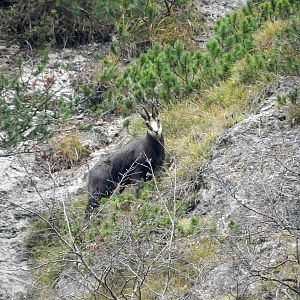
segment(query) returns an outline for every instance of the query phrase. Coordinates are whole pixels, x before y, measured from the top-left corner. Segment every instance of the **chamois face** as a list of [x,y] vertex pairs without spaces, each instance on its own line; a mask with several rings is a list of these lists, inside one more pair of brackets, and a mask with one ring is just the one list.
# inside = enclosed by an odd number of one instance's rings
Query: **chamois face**
[[161,137],[162,133],[162,126],[161,126],[158,114],[158,111],[156,107],[157,106],[153,106],[152,111],[152,115],[150,116],[146,109],[142,106],[145,111],[146,114],[140,112],[140,113],[143,118],[148,129],[148,133],[153,137],[157,139],[158,139]]
[[151,117],[149,121],[145,121],[145,123],[148,129],[148,133],[153,137],[156,138],[160,138],[162,133],[162,129],[159,118],[155,118]]

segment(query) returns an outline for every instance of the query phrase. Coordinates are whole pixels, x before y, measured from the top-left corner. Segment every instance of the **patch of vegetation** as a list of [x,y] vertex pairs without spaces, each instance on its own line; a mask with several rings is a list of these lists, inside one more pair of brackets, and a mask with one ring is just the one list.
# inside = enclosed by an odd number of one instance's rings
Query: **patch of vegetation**
[[[218,84],[229,78],[237,69],[240,82],[245,84],[254,83],[263,72],[267,78],[275,74],[299,74],[299,44],[290,42],[299,38],[299,1],[285,1],[277,0],[272,2],[257,3],[250,1],[242,10],[229,14],[223,19],[217,21],[214,30],[215,38],[206,43],[206,51],[190,50],[188,46],[179,40],[174,44],[161,45],[157,43],[133,62],[119,74],[119,70],[115,67],[110,67],[103,72],[108,88],[104,105],[114,107],[127,111],[129,106],[133,107],[140,102],[157,102],[169,104],[179,101],[192,93],[198,93]],[[267,51],[261,51],[260,47],[266,47],[267,44],[274,45]],[[270,21],[275,23],[274,29],[270,30]],[[284,49],[278,51],[278,43],[282,44]],[[237,68],[238,64],[243,67]],[[256,33],[260,30],[260,35]]]
[[49,151],[51,152],[50,157],[50,161],[51,171],[54,172],[64,169],[68,169],[73,167],[81,162],[82,160],[90,155],[91,151],[88,147],[81,142],[76,132],[72,132],[64,136],[57,137],[57,135],[52,142],[53,148]]
[[113,53],[128,57],[135,53],[139,53],[143,52],[156,41],[162,43],[173,42],[178,39],[189,41],[191,38],[199,29],[201,21],[197,13],[197,10],[192,1],[188,0],[180,0],[168,1],[101,1],[96,2],[94,9],[96,16],[100,19],[106,18],[108,23],[113,23],[116,30],[117,40],[110,46]]
[[231,219],[230,219],[228,223],[228,225],[231,231],[232,230],[234,232],[238,232],[238,231],[240,227],[240,226],[235,220]]
[[93,126],[93,124],[82,124],[80,125],[79,125],[78,129],[81,131],[89,131]]
[[[202,222],[197,216],[187,219],[184,215],[184,202],[178,200],[174,203],[160,197],[156,190],[155,180],[145,184],[138,199],[134,198],[131,193],[115,194],[109,199],[102,198],[97,215],[90,220],[83,220],[85,204],[84,198],[80,199],[65,207],[55,210],[48,210],[33,224],[29,234],[28,247],[31,253],[31,265],[37,268],[35,275],[41,287],[45,287],[55,282],[57,276],[70,268],[87,273],[92,283],[95,279],[90,270],[97,270],[97,274],[101,274],[102,265],[109,263],[108,258],[112,263],[110,270],[105,276],[107,286],[102,284],[97,288],[90,289],[94,295],[107,294],[110,289],[117,297],[121,297],[123,292],[130,293],[134,292],[134,281],[130,279],[141,265],[145,273],[141,273],[148,289],[142,283],[138,290],[145,295],[153,295],[153,291],[160,292],[164,289],[164,282],[170,280],[170,290],[177,294],[186,291],[192,284],[197,275],[196,267],[199,263],[212,255],[218,248],[217,244],[208,238],[204,239],[200,235],[208,233]],[[183,287],[180,283],[185,277],[190,277],[190,282]],[[173,241],[172,250],[165,246],[170,240]],[[193,243],[186,240],[193,235]],[[175,262],[169,270],[169,261]],[[162,279],[159,283],[156,279],[157,275]],[[124,268],[124,264],[129,264],[130,268]]]
[[188,39],[198,30],[198,18],[195,8],[190,0],[160,1],[142,1],[138,0],[130,1],[119,0],[115,1],[79,0],[51,0],[45,1],[37,0],[26,2],[11,0],[11,5],[0,11],[1,25],[7,38],[12,37],[18,40],[22,44],[28,43],[33,46],[40,46],[46,43],[58,46],[74,46],[95,41],[106,42],[111,41],[113,34],[117,37],[115,45],[123,55],[131,54],[143,51],[149,47],[153,41],[165,41],[169,42],[178,38]]
[[183,235],[187,235],[200,234],[203,229],[203,225],[200,217],[192,216],[194,217],[188,218],[183,218],[178,220],[178,228],[179,232]]
[[294,125],[300,124],[300,97],[299,90],[295,89],[291,91],[286,95],[280,96],[277,97],[277,102],[279,106],[283,107],[287,114],[288,118],[287,118],[289,123],[292,124],[296,124]]
[[[215,139],[227,128],[232,126],[243,119],[245,113],[254,108],[256,104],[252,100],[264,84],[274,79],[279,75],[299,75],[300,60],[299,53],[299,11],[297,2],[286,2],[284,6],[275,1],[274,8],[268,17],[263,17],[266,9],[264,3],[256,4],[250,2],[240,11],[234,12],[217,22],[215,30],[215,39],[208,44],[205,52],[186,50],[180,41],[173,46],[155,46],[124,71],[121,77],[115,76],[116,85],[108,92],[109,100],[105,103],[116,106],[123,110],[128,111],[124,106],[124,101],[130,102],[135,105],[141,102],[160,102],[162,108],[161,116],[165,134],[167,148],[171,154],[180,159],[177,166],[180,175],[189,176],[191,166],[206,158]],[[294,103],[290,113],[298,113]],[[122,96],[119,92],[118,83],[122,87]],[[297,116],[290,119],[297,120]],[[198,84],[194,85],[196,79]]]
[[25,1],[12,1],[12,6],[0,12],[2,27],[5,28],[6,38],[13,38],[20,42],[21,45],[28,43],[34,47],[50,43],[59,46],[72,46],[90,42],[94,40],[107,41],[112,30],[112,24],[100,23],[90,12],[92,7],[96,1],[68,0],[51,0],[45,1],[43,0]]
[[[242,102],[243,99],[248,100],[252,92],[241,86],[232,91],[232,83],[225,83],[218,88],[212,89],[206,92],[206,98],[197,96],[196,95],[194,101],[179,103],[169,106],[169,108],[162,111],[162,118],[164,126],[164,131],[166,135],[166,146],[169,152],[173,154],[178,160],[177,168],[178,176],[188,175],[192,173],[193,167],[197,168],[198,162],[208,158],[211,147],[218,136],[227,128],[242,120],[245,109],[242,105],[233,104],[224,106],[225,99],[229,97],[231,101],[239,100]],[[213,104],[208,108],[206,104],[200,100],[204,99],[208,100],[217,95],[220,97],[215,99],[219,99],[220,103]],[[234,96],[239,94],[239,99]],[[226,94],[223,90],[227,90]]]
[[66,226],[62,217],[61,212],[57,210],[53,210],[50,214],[44,213],[31,224],[30,233],[27,239],[27,246],[31,258],[29,263],[33,268],[40,264],[44,264],[45,268],[39,269],[38,267],[35,274],[41,286],[45,286],[51,284],[58,276],[61,272],[62,267],[60,263],[62,258],[67,251],[67,248],[65,244],[61,243],[55,229],[58,228],[66,233]]
[[0,148],[5,148],[14,146],[23,141],[30,140],[43,140],[52,134],[50,126],[59,121],[62,121],[69,117],[72,110],[73,104],[72,99],[67,99],[63,97],[57,97],[55,92],[52,88],[55,80],[51,77],[46,77],[43,88],[32,88],[30,79],[41,73],[44,68],[47,61],[47,55],[38,62],[37,67],[27,79],[23,78],[22,71],[23,64],[22,59],[18,60],[18,67],[16,73],[9,78],[2,74],[0,76]]

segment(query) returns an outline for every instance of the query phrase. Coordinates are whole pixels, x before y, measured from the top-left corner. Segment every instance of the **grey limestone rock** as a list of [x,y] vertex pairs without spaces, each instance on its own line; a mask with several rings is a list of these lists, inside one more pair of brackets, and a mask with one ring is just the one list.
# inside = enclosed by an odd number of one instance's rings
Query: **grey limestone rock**
[[[271,266],[277,261],[283,261],[297,248],[296,241],[300,234],[300,134],[299,125],[292,126],[286,122],[285,113],[276,103],[277,95],[287,94],[291,89],[300,87],[300,78],[280,78],[274,93],[266,93],[267,97],[257,110],[240,123],[229,129],[220,136],[213,149],[211,159],[202,166],[199,173],[203,182],[198,192],[197,201],[198,205],[192,214],[214,219],[217,225],[219,234],[225,237],[229,242],[219,246],[223,257],[214,261],[215,265],[207,272],[205,281],[198,285],[193,293],[197,299],[219,299],[230,294],[237,295],[236,289],[239,288],[245,295],[266,298],[270,297],[274,299],[274,291],[263,292],[258,282],[254,282],[260,275],[267,276],[273,275]],[[283,300],[286,287],[282,285],[278,284],[277,288]],[[282,237],[286,231],[290,238],[284,241]],[[284,280],[284,275],[278,271],[277,278]],[[268,265],[270,269],[262,271],[262,265]],[[256,239],[254,244],[246,240],[251,238]],[[236,250],[240,247],[241,253]],[[292,267],[289,269],[293,275]]]

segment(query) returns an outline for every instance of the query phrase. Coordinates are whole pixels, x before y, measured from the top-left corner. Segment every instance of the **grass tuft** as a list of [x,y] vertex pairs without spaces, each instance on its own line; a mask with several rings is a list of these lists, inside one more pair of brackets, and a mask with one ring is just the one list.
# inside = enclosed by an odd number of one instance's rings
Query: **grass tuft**
[[52,171],[57,171],[63,169],[68,169],[80,163],[82,160],[90,155],[91,151],[88,147],[81,142],[76,132],[71,133],[66,135],[59,139],[57,137],[53,146],[51,160]]

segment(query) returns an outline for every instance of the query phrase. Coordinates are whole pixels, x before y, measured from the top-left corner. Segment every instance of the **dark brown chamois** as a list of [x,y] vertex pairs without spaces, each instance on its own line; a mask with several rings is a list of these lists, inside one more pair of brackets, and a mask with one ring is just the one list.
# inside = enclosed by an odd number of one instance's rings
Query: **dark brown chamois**
[[105,159],[98,162],[91,170],[89,174],[88,185],[88,192],[89,196],[88,203],[86,210],[86,217],[88,217],[93,210],[99,206],[99,201],[101,197],[110,197],[117,186],[120,192],[124,191],[125,186],[131,184],[135,185],[135,194],[137,197],[140,186],[141,180],[146,181],[153,171],[162,165],[165,158],[164,139],[162,133],[162,129],[158,115],[158,111],[156,106],[152,106],[152,113],[151,117],[143,105],[144,113],[140,112],[140,114],[144,120],[148,130],[145,136],[133,142],[126,146],[121,150],[117,152]]

